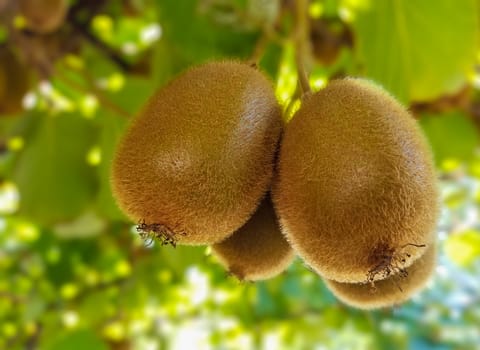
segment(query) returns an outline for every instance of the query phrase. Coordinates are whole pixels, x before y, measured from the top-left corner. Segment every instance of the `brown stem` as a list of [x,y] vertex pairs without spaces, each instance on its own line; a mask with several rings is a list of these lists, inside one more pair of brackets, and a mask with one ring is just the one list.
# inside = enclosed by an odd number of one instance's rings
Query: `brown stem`
[[295,15],[295,31],[294,35],[295,51],[295,58],[299,83],[303,93],[303,95],[311,93],[311,89],[306,68],[305,68],[309,60],[310,51],[309,34],[308,11],[308,0],[296,0]]
[[[106,0],[85,0],[77,2],[77,5],[73,6],[69,12],[68,17],[68,21],[74,30],[99,50],[124,71],[131,71],[132,65],[128,62],[114,49],[102,41],[89,31],[89,26],[92,19],[102,8],[107,2]],[[83,12],[89,14],[81,21],[78,19],[82,13]]]
[[264,53],[266,47],[269,41],[269,39],[268,34],[264,31],[263,31],[260,36],[255,45],[253,51],[248,60],[249,62],[253,63],[258,66],[260,60]]
[[132,70],[132,65],[125,60],[116,50],[109,46],[94,35],[87,29],[85,24],[78,22],[75,18],[70,22],[80,34],[88,41],[94,46],[98,48],[102,52],[123,71],[127,72]]
[[261,33],[259,38],[258,38],[252,53],[250,56],[249,61],[254,63],[258,65],[260,60],[264,54],[266,49],[267,45],[271,42],[282,44],[286,41],[279,35],[278,28],[286,12],[282,9],[278,14],[273,23],[269,23],[263,26]]

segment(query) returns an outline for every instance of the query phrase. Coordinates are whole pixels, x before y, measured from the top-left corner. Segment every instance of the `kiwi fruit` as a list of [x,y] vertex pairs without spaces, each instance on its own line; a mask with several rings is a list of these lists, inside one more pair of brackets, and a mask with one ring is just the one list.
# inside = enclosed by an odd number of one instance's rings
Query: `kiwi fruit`
[[342,282],[355,283],[386,278],[388,266],[383,262],[401,257],[403,267],[408,267],[426,251],[424,247],[433,241],[438,212],[438,200],[435,171],[430,148],[415,120],[402,105],[379,86],[367,80],[356,78],[333,80],[326,88],[306,97],[291,121],[286,125],[279,153],[278,174],[273,187],[273,199],[282,229],[298,255],[317,272],[325,278]]
[[68,5],[66,0],[19,0],[19,9],[21,14],[25,19],[27,28],[39,34],[46,34],[51,33],[59,29],[64,22],[68,11]]
[[157,92],[133,121],[120,141],[112,164],[111,181],[113,192],[120,208],[133,220],[140,222],[138,229],[141,233],[152,232],[167,243],[175,242],[194,245],[214,244],[224,239],[244,224],[253,213],[270,186],[273,172],[275,152],[282,127],[281,112],[270,81],[256,67],[236,61],[209,62],[189,69]]
[[292,263],[294,256],[293,251],[280,230],[271,201],[270,196],[266,196],[252,217],[237,231],[223,241],[212,246],[212,253],[229,272],[240,280],[251,281],[263,280],[274,277],[285,270]]
[[22,104],[23,98],[27,91],[30,85],[30,71],[20,62],[18,58],[9,48],[2,46],[0,49],[0,115],[14,115],[20,113],[23,109]]
[[326,285],[337,298],[346,304],[361,309],[369,309],[389,307],[397,305],[406,301],[423,288],[429,280],[434,270],[436,263],[436,251],[435,244],[432,244],[423,255],[401,273],[389,277],[383,280],[377,281],[372,285],[369,283],[362,283],[358,284],[350,283],[343,283],[330,280],[325,280]]

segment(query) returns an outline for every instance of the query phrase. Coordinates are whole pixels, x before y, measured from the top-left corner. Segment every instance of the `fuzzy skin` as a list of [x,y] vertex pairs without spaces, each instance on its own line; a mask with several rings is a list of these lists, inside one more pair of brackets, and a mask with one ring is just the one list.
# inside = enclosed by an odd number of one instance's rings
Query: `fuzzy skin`
[[203,245],[216,243],[224,239],[244,224],[252,214],[270,186],[274,163],[274,154],[282,127],[281,112],[270,81],[258,70],[246,64],[232,61],[207,63],[189,70],[158,91],[132,123],[119,144],[113,163],[111,181],[114,194],[121,209],[134,221],[145,220],[147,224],[156,223],[163,224],[176,233],[185,232],[186,236],[176,235],[179,244]]
[[226,269],[241,280],[254,281],[269,279],[281,273],[292,263],[294,256],[294,252],[282,234],[279,228],[271,200],[269,195],[262,202],[256,211],[246,224],[225,240],[212,246],[212,252]]
[[361,309],[370,309],[390,307],[400,304],[406,301],[425,287],[434,270],[436,263],[436,251],[435,244],[432,244],[421,258],[417,259],[411,266],[407,268],[408,276],[403,278],[395,275],[383,280],[375,282],[374,289],[369,283],[365,284],[360,284],[342,283],[330,280],[325,280],[326,285],[336,297],[346,304]]
[[44,34],[50,33],[55,31],[64,23],[68,10],[68,5],[66,0],[19,0],[19,7],[21,14],[25,17],[27,26],[28,28],[37,33]]
[[[438,212],[438,199],[434,166],[430,149],[416,121],[397,101],[378,86],[366,80],[349,78],[333,81],[324,89],[308,97],[285,129],[278,162],[278,176],[273,187],[273,199],[283,231],[299,256],[323,277],[341,282],[357,283],[365,281],[369,271],[378,264],[373,255],[382,244],[396,250],[406,244],[428,244],[433,241]],[[403,266],[408,266],[423,254],[425,250],[407,246],[404,251],[412,255]],[[383,275],[379,274],[374,279],[383,279]]]

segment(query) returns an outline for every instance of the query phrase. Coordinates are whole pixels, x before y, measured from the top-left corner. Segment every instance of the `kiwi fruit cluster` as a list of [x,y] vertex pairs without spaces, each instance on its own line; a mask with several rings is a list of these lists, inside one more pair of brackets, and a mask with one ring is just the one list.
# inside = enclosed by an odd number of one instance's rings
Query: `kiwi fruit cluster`
[[[343,301],[354,306],[374,307],[389,306],[408,298],[417,290],[414,286],[402,287],[427,278],[433,268],[417,268],[415,264],[423,265],[422,256],[429,262],[427,253],[435,243],[435,231],[438,212],[438,197],[434,166],[430,149],[416,122],[404,107],[378,85],[363,79],[347,78],[332,81],[327,87],[314,94],[306,96],[300,108],[285,128],[279,154],[277,175],[273,188],[273,200],[284,233],[296,252],[311,268],[328,281],[327,285]],[[399,277],[398,285],[404,298],[382,295],[382,288],[388,290]],[[373,291],[363,299],[355,296],[366,290]],[[373,294],[377,284],[383,281],[378,292]]]
[[236,61],[209,62],[189,69],[157,92],[134,119],[119,143],[112,165],[111,185],[118,204],[128,217],[139,223],[137,228],[143,238],[157,238],[164,244],[211,245],[213,254],[228,271],[242,280],[252,281],[269,278],[285,270],[296,255],[323,278],[333,293],[346,303],[359,308],[387,307],[405,301],[428,280],[435,262],[435,229],[438,213],[436,178],[430,149],[418,125],[406,109],[379,86],[365,79],[349,78],[335,80],[319,92],[306,94],[299,109],[287,125],[283,125],[279,106],[270,82],[257,67]]
[[[407,267],[423,254],[425,250],[409,244],[421,245],[433,242],[437,215],[437,193],[434,167],[429,147],[413,117],[393,98],[376,85],[365,80],[351,78],[333,81],[324,89],[305,99],[302,106],[285,129],[280,152],[278,177],[273,193],[273,197],[281,223],[290,242],[308,264],[324,277],[341,282],[356,283],[364,281],[366,272],[380,263],[383,253],[403,247],[404,253],[409,255],[403,265]],[[374,276],[375,280],[385,278],[379,273]]]

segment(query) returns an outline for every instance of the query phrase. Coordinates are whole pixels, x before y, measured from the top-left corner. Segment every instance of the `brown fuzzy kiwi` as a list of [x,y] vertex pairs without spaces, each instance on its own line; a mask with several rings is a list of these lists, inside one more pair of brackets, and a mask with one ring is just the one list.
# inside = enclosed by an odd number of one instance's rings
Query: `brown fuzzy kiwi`
[[270,197],[268,195],[262,202],[256,211],[246,224],[225,240],[212,246],[212,253],[230,273],[241,280],[250,281],[264,280],[275,276],[284,271],[291,263],[294,257],[293,251],[280,230]]
[[27,28],[37,33],[44,34],[50,33],[56,31],[64,23],[68,9],[68,5],[66,0],[19,0],[19,9],[26,21]]
[[0,115],[12,115],[20,113],[23,109],[22,104],[23,98],[29,88],[30,82],[30,72],[18,59],[16,55],[9,49],[5,47],[0,47]]
[[258,70],[250,65],[232,61],[206,63],[188,70],[154,95],[132,123],[119,144],[113,163],[111,179],[114,194],[121,209],[133,220],[142,221],[138,228],[141,233],[153,231],[155,235],[168,243],[178,240],[180,244],[202,245],[216,243],[224,239],[244,224],[252,214],[270,185],[274,164],[274,155],[282,127],[281,112],[270,81]]
[[343,282],[355,283],[386,278],[388,274],[386,260],[401,259],[403,267],[407,267],[425,252],[423,245],[433,242],[438,212],[436,177],[430,149],[416,121],[397,101],[380,87],[367,80],[349,78],[331,82],[325,89],[306,97],[302,105],[285,129],[278,162],[278,175],[273,191],[273,200],[284,232],[297,253],[304,261],[325,278]]
[[361,309],[371,309],[395,306],[408,300],[416,293],[423,289],[431,276],[436,265],[436,251],[435,244],[432,244],[427,250],[423,256],[418,259],[410,266],[403,271],[386,279],[375,282],[373,285],[369,283],[358,284],[348,283],[342,283],[330,280],[325,280],[326,285],[336,297],[346,304]]

